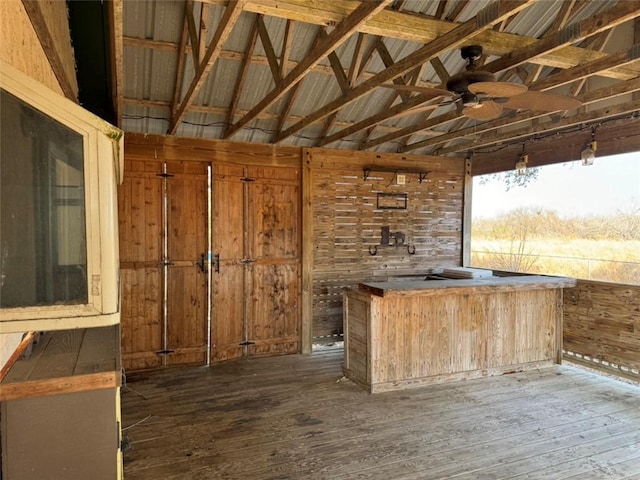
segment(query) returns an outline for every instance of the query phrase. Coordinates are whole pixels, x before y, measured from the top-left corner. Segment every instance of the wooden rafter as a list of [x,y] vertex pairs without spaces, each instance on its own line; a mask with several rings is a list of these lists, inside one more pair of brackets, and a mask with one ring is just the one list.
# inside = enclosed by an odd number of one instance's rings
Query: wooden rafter
[[[273,136],[272,136],[271,140],[275,139],[282,130],[289,116],[291,110],[298,96],[300,88],[304,81],[304,78],[294,85],[289,91],[286,96],[286,100],[279,116],[277,126]],[[311,48],[313,49],[326,34],[323,28],[319,28],[312,44]]]
[[257,19],[258,30],[261,42],[265,51],[274,82],[277,87],[282,83],[282,78],[280,75],[281,71],[277,56],[267,30],[263,15],[259,15]]
[[259,19],[260,15],[256,15],[250,36],[249,36],[245,50],[240,72],[237,78],[233,93],[231,104],[227,113],[226,119],[227,125],[233,124],[241,94],[247,77],[249,68],[257,40]]
[[402,59],[351,90],[347,94],[329,103],[315,112],[307,116],[305,120],[297,123],[285,131],[278,137],[277,141],[281,141],[302,129],[361,97],[380,85],[401,75],[447,50],[455,48],[484,31],[491,28],[495,24],[515,12],[525,9],[532,0],[524,2],[500,1],[491,5],[476,16]]
[[[372,57],[374,50],[377,51],[386,68],[390,67],[395,63],[392,58],[381,37],[378,36],[373,38],[372,44],[372,48],[368,54],[368,60]],[[381,106],[381,111],[389,111],[399,94],[404,102],[410,101],[411,95],[407,92],[401,91],[389,97],[387,101]],[[322,139],[319,143],[320,146],[326,145],[337,140],[335,135],[328,137],[327,134],[329,129],[325,128]],[[420,72],[424,65],[412,71],[414,82],[419,78]],[[394,83],[401,85],[405,85],[409,83],[404,79],[400,77],[394,79]],[[373,131],[375,124],[368,131],[365,137],[365,141]],[[331,116],[335,118],[335,111]],[[352,88],[355,82],[351,82]],[[343,135],[338,138],[342,138],[347,135]],[[407,106],[407,111],[411,108]],[[362,74],[361,71],[356,75]]]
[[281,52],[280,61],[280,75],[283,79],[288,72],[287,67],[288,62],[291,50],[293,39],[293,34],[295,26],[295,22],[291,20],[287,20],[285,30]]
[[198,36],[198,30],[195,24],[193,0],[187,0],[185,3],[185,20],[188,30],[193,62],[194,64],[194,69],[197,69],[200,63],[201,58],[200,43]]
[[180,42],[177,52],[177,63],[171,111],[173,116],[179,105],[186,60],[186,46],[189,39],[189,22],[188,17],[192,12],[192,8],[189,8],[189,4],[192,3],[192,0],[186,0],[184,6],[183,21],[183,25]]
[[451,20],[453,21],[457,20],[459,16],[466,7],[468,4],[470,0],[459,0],[456,4],[452,10],[446,17],[447,20]]
[[[350,83],[339,58],[338,57],[335,51],[332,51],[328,57],[331,65],[334,71],[336,80],[343,94],[345,94],[349,89]],[[327,118],[324,124],[323,130],[318,138],[322,139],[332,127],[333,123],[337,116],[337,112],[335,112]],[[326,36],[326,32],[323,27],[321,30],[324,36]]]
[[438,19],[442,19],[444,18],[444,14],[447,4],[447,0],[439,0],[434,18]]
[[196,70],[195,75],[179,107],[173,116],[168,131],[169,134],[175,134],[176,131],[191,103],[204,84],[209,73],[218,57],[224,43],[229,36],[242,11],[245,0],[231,0],[227,6],[223,16],[210,44],[199,65]]
[[53,72],[65,96],[77,103],[77,84],[75,78],[70,78],[65,70],[63,59],[61,53],[58,49],[55,41],[47,23],[46,17],[42,10],[40,2],[25,0],[21,1],[47,58],[51,66]]
[[352,88],[355,84],[358,77],[358,73],[360,72],[360,66],[363,60],[364,51],[363,44],[364,46],[365,34],[359,33],[357,37],[356,43],[352,57],[347,77],[349,88]]
[[122,127],[124,90],[123,55],[124,46],[123,43],[123,6],[122,0],[112,0],[109,4],[109,21],[111,32],[110,37],[111,53],[112,101],[115,117],[116,126]]
[[[567,35],[561,31],[537,41],[533,44],[516,51],[507,57],[501,58],[485,65],[482,69],[490,72],[497,73],[523,64],[533,57],[552,50],[556,50],[570,44],[604,31],[639,15],[640,11],[628,2],[597,15],[590,17],[572,26],[572,35]],[[370,148],[412,134],[439,124],[437,119],[430,119],[425,122],[418,122],[398,132],[378,137],[368,142],[363,148]],[[446,123],[451,120],[450,113],[443,115],[443,119]]]
[[[613,29],[602,32],[594,38],[590,44],[590,48],[597,51],[603,51],[607,45],[610,39],[613,34]],[[578,81],[573,84],[571,88],[570,95],[575,96],[581,93],[583,89],[587,82],[587,77],[583,77]]]
[[208,25],[210,6],[209,4],[203,3],[202,5],[201,3],[200,18],[198,34],[199,48],[199,52],[203,53],[206,49],[206,45]]
[[484,69],[491,72],[497,72],[529,62],[537,56],[550,53],[619,25],[640,15],[640,10],[635,2],[623,2],[597,15],[592,16],[533,43],[528,46],[513,52],[504,57],[485,65]]
[[[439,20],[426,16],[388,9],[358,27],[358,31],[365,33],[426,44],[459,25],[450,19],[456,19],[470,1],[462,0],[456,3],[456,7],[447,16],[447,20]],[[276,17],[295,20],[318,25],[333,25],[340,22],[359,5],[359,0],[345,0],[313,3],[306,0],[248,0],[245,10]],[[506,32],[499,32],[489,29],[477,36],[476,40],[488,54],[502,56],[509,54],[512,50],[521,48],[534,42],[536,39]],[[560,50],[537,57],[534,62],[541,65],[562,68],[570,68],[584,61],[590,61],[602,55],[587,49],[568,46]],[[224,0],[203,0],[209,3],[220,5],[224,4]],[[625,80],[633,77],[627,76],[616,79]]]
[[[171,42],[125,36],[123,36],[123,43],[125,47],[131,47],[146,48],[169,52],[174,52],[178,50],[179,46],[178,44]],[[550,54],[554,58],[550,66],[564,69],[573,67],[582,63],[606,57],[608,54],[586,49],[576,49],[576,47],[564,47],[561,51],[568,49],[573,49],[577,54],[584,51],[584,57],[569,64],[565,62],[559,64],[555,60],[555,56],[558,52]],[[602,74],[608,78],[619,80],[628,80],[638,75],[637,71],[628,69],[624,67],[614,68]],[[227,60],[241,62],[244,54],[227,50],[219,53],[219,57]],[[326,75],[334,75],[333,70],[328,66],[317,64],[312,69],[313,72]],[[362,61],[361,70],[365,70],[371,58],[369,53],[375,50],[375,46],[369,45],[363,58],[368,60]],[[268,61],[266,57],[262,56],[254,56],[251,61],[254,63],[267,65]],[[375,74],[364,71],[360,74],[362,78],[370,78]],[[529,63],[537,65],[544,65],[538,61],[545,56],[532,59]],[[288,69],[294,68],[298,63],[289,60],[288,65]],[[191,47],[187,45],[187,51]]]
[[358,26],[384,9],[393,0],[381,0],[376,2],[363,2],[346,18],[323,40],[286,76],[281,85],[274,89],[247,114],[225,132],[224,138],[228,138],[255,118],[257,114],[267,108],[278,100],[308,73],[312,67],[345,42]]

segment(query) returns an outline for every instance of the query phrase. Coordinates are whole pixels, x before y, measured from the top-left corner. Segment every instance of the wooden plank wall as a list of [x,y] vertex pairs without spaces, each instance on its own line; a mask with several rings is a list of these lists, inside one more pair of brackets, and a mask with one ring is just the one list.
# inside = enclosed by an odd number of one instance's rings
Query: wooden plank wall
[[[385,275],[407,274],[417,271],[425,272],[432,267],[460,265],[462,252],[462,224],[465,165],[462,159],[317,149],[305,149],[198,139],[190,139],[128,133],[125,137],[125,154],[127,161],[144,160],[165,160],[216,161],[233,164],[288,166],[304,166],[302,185],[303,217],[303,261],[302,324],[303,350],[309,352],[311,339],[342,334],[342,288]],[[381,227],[387,225],[393,233],[401,230],[406,236],[406,242],[416,249],[414,256],[409,254],[406,247],[379,248],[376,256],[369,255],[369,247],[380,244]],[[420,184],[417,174],[407,173],[405,186],[393,186],[394,172],[373,172],[365,183],[362,170],[365,165],[383,166],[387,168],[428,170],[427,179]],[[404,210],[381,210],[376,208],[377,192],[385,193],[400,192],[408,195],[408,208]]]
[[[313,335],[315,339],[331,337],[342,334],[342,288],[355,286],[360,282],[373,280],[382,276],[426,272],[432,267],[461,265],[464,179],[465,161],[461,159],[318,149],[307,150],[311,190],[310,199],[312,214],[305,224],[312,221],[312,235],[313,263]],[[390,232],[404,232],[407,243],[415,248],[415,254],[409,254],[406,247],[379,248],[377,255],[370,255],[369,248],[380,244],[382,226],[389,226]],[[406,173],[406,185],[395,185],[395,172],[372,172],[365,182],[362,169],[367,165],[376,165],[401,170],[412,169],[423,169],[430,172],[421,184],[417,173]],[[377,193],[407,193],[408,205],[406,210],[385,210],[377,208]]]
[[640,381],[640,286],[616,284],[583,280],[578,280],[576,287],[564,289],[564,358],[584,365]]

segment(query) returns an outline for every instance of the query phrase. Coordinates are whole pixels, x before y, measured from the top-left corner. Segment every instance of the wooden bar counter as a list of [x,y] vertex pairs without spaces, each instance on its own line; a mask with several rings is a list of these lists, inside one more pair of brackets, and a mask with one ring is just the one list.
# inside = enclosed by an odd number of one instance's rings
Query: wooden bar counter
[[542,367],[561,362],[562,350],[562,288],[575,285],[574,279],[540,276],[514,276],[467,280],[396,281],[363,283],[356,289],[344,289],[345,375],[372,393],[413,387],[433,383],[494,375]]

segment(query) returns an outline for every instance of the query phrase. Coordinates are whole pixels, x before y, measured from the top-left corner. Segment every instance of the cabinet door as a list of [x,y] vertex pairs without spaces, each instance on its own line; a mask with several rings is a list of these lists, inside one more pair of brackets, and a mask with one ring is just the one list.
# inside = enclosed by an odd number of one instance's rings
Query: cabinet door
[[247,315],[249,319],[247,337],[251,343],[248,347],[248,355],[261,355],[298,352],[300,347],[300,257],[300,198],[298,170],[289,168],[259,167],[249,167],[249,177],[257,179],[248,185],[248,226],[249,230],[247,256],[253,260],[249,269],[251,291],[248,297]]
[[168,175],[166,203],[167,207],[167,235],[166,273],[167,277],[166,326],[166,364],[204,364],[207,360],[207,333],[208,313],[207,289],[208,271],[205,264],[205,259],[208,255],[208,189],[207,165],[199,162],[168,162],[166,169]]
[[213,272],[212,361],[215,362],[245,356],[292,353],[300,350],[300,226],[299,170],[290,168],[217,165],[214,170],[213,251],[219,258],[219,272]]
[[123,184],[118,189],[118,204],[121,292],[122,353],[124,369],[136,370],[156,367],[162,365],[162,358],[156,353],[163,348],[162,312],[163,308],[163,179],[156,174],[162,170],[159,162],[134,161],[127,162]]
[[240,166],[215,165],[214,169],[213,192],[213,249],[216,267],[212,275],[212,333],[211,360],[215,362],[237,358],[243,355],[244,347],[240,344],[246,341],[245,322],[245,265],[241,262],[244,257],[245,226],[244,211],[245,205],[244,196],[245,184],[242,180],[244,176],[244,168]]
[[126,163],[124,184],[119,188],[119,211],[122,305],[122,342],[123,364],[126,369],[135,370],[175,364],[205,364],[207,359],[208,291],[208,272],[202,261],[202,254],[208,255],[209,242],[208,227],[208,181],[207,164],[196,162],[177,162],[135,161]]

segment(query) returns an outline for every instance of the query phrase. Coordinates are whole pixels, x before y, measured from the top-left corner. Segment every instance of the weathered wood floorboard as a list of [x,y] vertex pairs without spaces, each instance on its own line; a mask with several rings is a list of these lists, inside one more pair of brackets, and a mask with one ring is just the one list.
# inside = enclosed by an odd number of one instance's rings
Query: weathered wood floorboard
[[131,375],[122,396],[123,426],[132,447],[125,452],[125,479],[159,479],[273,479],[369,479],[508,478],[531,479],[602,478],[611,479],[640,478],[640,388],[565,365],[521,373],[371,395],[342,377],[342,349],[305,356],[288,356],[236,361],[209,367],[178,368]]

